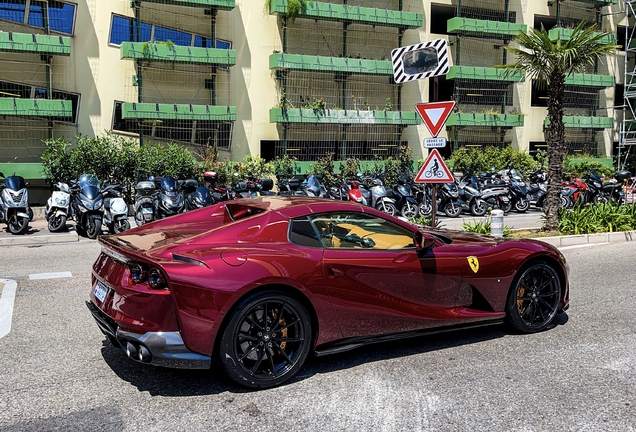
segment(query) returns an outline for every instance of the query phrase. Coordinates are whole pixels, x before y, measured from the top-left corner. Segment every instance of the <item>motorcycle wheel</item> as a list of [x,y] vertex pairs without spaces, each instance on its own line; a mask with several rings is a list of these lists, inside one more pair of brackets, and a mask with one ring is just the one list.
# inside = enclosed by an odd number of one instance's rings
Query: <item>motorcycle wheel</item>
[[609,202],[608,198],[604,195],[598,195],[594,197],[593,202],[596,204],[606,204]]
[[512,204],[509,200],[507,203],[502,203],[501,206],[501,210],[505,211],[504,212],[504,214],[508,214],[512,209]]
[[101,233],[101,229],[102,223],[101,219],[96,218],[92,217],[89,217],[87,222],[86,233],[87,237],[91,239],[96,239]]
[[443,210],[444,212],[448,217],[455,218],[459,217],[461,213],[461,206],[455,205],[452,203],[447,203]]
[[409,219],[413,218],[417,218],[419,214],[419,209],[417,208],[419,207],[414,204],[407,202],[407,203],[403,205],[401,209],[401,213],[402,217]]
[[130,229],[130,224],[127,218],[123,218],[116,221],[114,221],[112,225],[114,234],[115,233],[120,233]]
[[481,200],[479,201],[475,200],[471,205],[470,210],[473,215],[476,216],[480,217],[485,215],[488,209],[488,207],[485,201]]
[[65,229],[66,225],[67,217],[63,215],[54,215],[49,218],[48,223],[48,228],[50,232],[59,232]]
[[398,212],[397,209],[393,203],[387,202],[382,202],[376,206],[376,209],[392,216],[396,216]]
[[514,206],[515,210],[516,211],[520,213],[524,213],[529,209],[530,205],[529,201],[525,201],[517,200]]
[[573,204],[571,199],[570,198],[570,197],[565,196],[561,196],[560,199],[560,206],[563,208],[571,208]]
[[15,235],[24,234],[28,229],[28,222],[29,222],[28,218],[18,217],[13,216],[8,222],[8,226],[10,233]]
[[427,216],[431,214],[432,212],[432,204],[429,202],[421,202],[418,207],[419,213],[420,215]]

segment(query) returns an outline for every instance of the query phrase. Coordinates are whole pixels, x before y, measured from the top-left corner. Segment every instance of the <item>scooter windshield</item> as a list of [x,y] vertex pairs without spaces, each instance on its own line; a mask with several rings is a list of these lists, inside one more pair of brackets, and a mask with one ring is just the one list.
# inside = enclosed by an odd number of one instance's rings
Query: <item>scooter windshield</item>
[[26,187],[26,184],[24,178],[20,176],[16,176],[14,175],[15,176],[10,176],[5,179],[5,184],[6,188],[16,191],[18,191]]
[[80,188],[84,188],[86,186],[93,186],[98,188],[99,190],[100,184],[99,180],[95,177],[89,174],[84,174],[79,177],[78,184]]
[[92,200],[96,199],[100,192],[99,185],[99,181],[97,186],[90,184],[85,184],[80,186],[81,188],[81,193],[89,199]]
[[170,177],[163,177],[161,181],[160,186],[163,191],[168,192],[176,192],[177,190],[177,183],[175,179]]
[[307,184],[309,189],[316,194],[320,194],[320,183],[314,175],[311,175],[307,180]]

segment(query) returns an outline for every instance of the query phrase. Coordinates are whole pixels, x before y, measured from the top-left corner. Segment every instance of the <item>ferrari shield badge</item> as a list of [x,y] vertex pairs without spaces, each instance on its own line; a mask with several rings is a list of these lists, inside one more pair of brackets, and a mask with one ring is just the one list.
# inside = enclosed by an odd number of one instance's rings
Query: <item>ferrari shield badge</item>
[[477,257],[475,256],[468,256],[467,259],[470,266],[472,270],[476,273],[478,272],[479,268],[479,262]]

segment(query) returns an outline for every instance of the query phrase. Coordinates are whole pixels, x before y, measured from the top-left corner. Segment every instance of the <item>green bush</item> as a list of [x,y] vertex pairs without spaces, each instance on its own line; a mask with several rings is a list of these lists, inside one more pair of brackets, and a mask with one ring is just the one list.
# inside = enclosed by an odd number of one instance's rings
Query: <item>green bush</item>
[[[485,219],[480,221],[473,219],[473,222],[463,222],[462,227],[462,231],[469,232],[486,235],[490,235],[492,232],[492,222],[490,217],[486,217]],[[506,238],[511,237],[512,227],[506,225],[503,228],[503,237]]]
[[453,170],[458,172],[473,173],[490,172],[493,168],[497,171],[508,168],[513,168],[517,170],[533,171],[540,167],[540,163],[524,151],[517,150],[509,146],[502,149],[491,145],[484,150],[480,148],[475,148],[463,147],[454,151],[451,158],[454,163]]
[[285,156],[276,157],[271,163],[274,169],[274,174],[276,178],[276,183],[281,183],[283,179],[288,179],[299,173],[299,168],[297,163],[297,159],[288,155],[283,155]]
[[[616,172],[614,168],[610,168],[599,162],[594,160],[590,155],[589,157],[583,156],[586,159],[590,159],[589,161],[585,160],[576,163],[572,162],[570,156],[566,156],[563,166],[564,176],[568,178],[574,176],[583,176],[592,171],[596,171],[601,176],[612,177]],[[577,159],[581,158],[577,155]]]
[[576,206],[569,210],[561,208],[559,211],[559,230],[563,235],[582,234],[589,234],[607,232],[626,231],[636,229],[636,208],[633,204],[629,205],[620,205],[613,203],[595,204],[587,206]]
[[337,185],[337,177],[334,173],[334,169],[335,167],[333,157],[335,153],[327,152],[325,156],[319,158],[315,163],[311,164],[311,166],[308,174],[322,175],[322,181],[325,187],[329,188]]
[[356,178],[361,171],[361,166],[359,158],[348,158],[341,163],[341,167],[340,172],[344,178],[349,179]]

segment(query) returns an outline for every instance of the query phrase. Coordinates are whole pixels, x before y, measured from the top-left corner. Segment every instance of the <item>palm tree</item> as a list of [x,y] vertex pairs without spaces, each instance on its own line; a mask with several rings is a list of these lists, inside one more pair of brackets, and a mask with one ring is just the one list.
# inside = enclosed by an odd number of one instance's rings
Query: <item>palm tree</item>
[[[520,47],[504,47],[515,55],[515,63],[497,66],[509,70],[524,70],[531,79],[535,79],[539,84],[547,83],[548,93],[548,116],[550,121],[547,140],[548,156],[548,189],[545,208],[546,218],[545,230],[556,231],[559,225],[559,211],[563,172],[563,162],[566,151],[565,140],[565,130],[563,122],[563,110],[566,81],[566,77],[575,72],[582,72],[586,65],[593,65],[602,56],[613,52],[618,47],[613,41],[613,36],[603,32],[597,32],[597,24],[589,25],[582,21],[575,28],[570,39],[566,41],[551,40],[546,29],[542,26],[540,30],[532,29],[527,33],[519,33],[511,39]],[[603,42],[606,37],[612,42]]]

